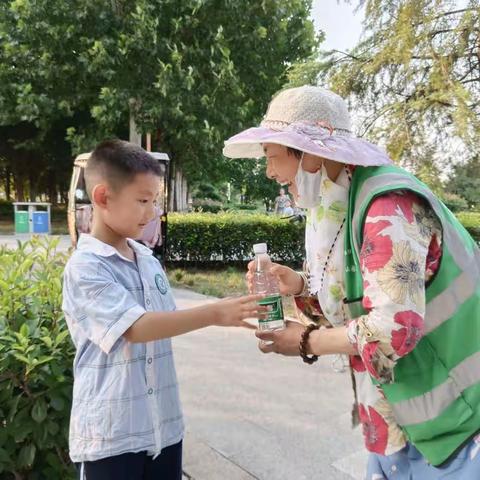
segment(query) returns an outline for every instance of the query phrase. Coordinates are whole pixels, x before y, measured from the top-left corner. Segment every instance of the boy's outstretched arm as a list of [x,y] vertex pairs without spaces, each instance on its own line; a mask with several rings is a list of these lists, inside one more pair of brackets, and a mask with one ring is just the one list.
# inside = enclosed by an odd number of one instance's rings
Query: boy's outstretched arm
[[243,320],[254,317],[263,317],[266,309],[255,303],[264,295],[251,295],[242,297],[225,299],[214,303],[186,310],[167,312],[146,312],[126,330],[123,335],[126,340],[133,343],[142,343],[171,337],[209,326],[236,326],[250,328],[256,328]]

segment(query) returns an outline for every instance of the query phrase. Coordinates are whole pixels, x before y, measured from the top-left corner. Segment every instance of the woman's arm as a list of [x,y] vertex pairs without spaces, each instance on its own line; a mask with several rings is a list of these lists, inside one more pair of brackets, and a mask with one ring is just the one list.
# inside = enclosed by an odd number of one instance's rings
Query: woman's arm
[[[423,335],[423,317],[425,310],[425,281],[439,268],[441,233],[437,220],[416,196],[410,193],[402,194],[396,193],[376,198],[367,215],[360,261],[364,283],[363,306],[369,313],[352,321],[349,326],[311,331],[307,347],[310,353],[318,355],[343,353],[353,355],[360,354],[364,363],[371,375],[384,382],[392,381],[393,368],[397,359],[411,351]],[[290,322],[284,330],[273,332],[256,332],[257,338],[274,343],[269,345],[261,344],[260,349],[266,353],[273,352],[289,355],[299,355],[299,344],[305,327],[295,322]]]
[[412,351],[424,335],[424,318],[426,306],[425,284],[438,268],[441,254],[441,227],[431,208],[412,192],[401,191],[387,194],[376,199],[369,208],[364,227],[364,237],[360,255],[364,289],[363,304],[368,313],[351,322],[348,327],[347,334],[350,341],[357,349],[368,372],[383,384],[394,381],[393,370],[398,359]]

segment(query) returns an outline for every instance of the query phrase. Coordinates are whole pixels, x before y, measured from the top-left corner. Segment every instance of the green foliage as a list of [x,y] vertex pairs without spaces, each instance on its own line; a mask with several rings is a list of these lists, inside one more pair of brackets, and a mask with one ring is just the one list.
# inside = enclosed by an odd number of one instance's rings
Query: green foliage
[[447,190],[464,198],[468,205],[466,208],[476,208],[480,207],[480,156],[476,156],[466,162],[457,164],[453,167],[453,172],[447,184]]
[[257,205],[253,204],[235,204],[230,207],[231,210],[239,210],[250,211],[254,211],[258,209]]
[[[169,214],[169,221],[167,262],[171,264],[182,263],[198,266],[208,266],[214,264],[234,264],[243,263],[252,257],[252,247],[254,243],[266,242],[273,258],[281,262],[285,262],[299,265],[304,260],[304,224],[285,220],[278,217],[255,213],[244,213],[229,211],[216,214],[209,213]],[[480,213],[466,212],[461,212],[456,214],[465,227],[476,240],[480,240]]]
[[214,200],[206,199],[201,200],[194,200],[192,206],[194,211],[199,212],[217,213],[223,210],[225,210],[223,202]]
[[14,250],[0,249],[0,416],[0,477],[7,479],[73,478],[71,466],[68,459],[68,427],[72,381],[72,365],[74,350],[61,309],[61,278],[66,256],[55,251],[59,241],[34,238]]
[[480,37],[480,5],[478,0],[467,0],[460,8],[457,2],[449,0],[345,0],[365,9],[363,39],[349,52],[332,51],[296,65],[289,73],[290,83],[297,84],[311,80],[317,71],[316,81],[324,82],[341,95],[350,99],[354,111],[358,113],[359,134],[384,143],[393,159],[411,164],[423,162],[425,151],[431,149],[445,158],[446,152],[453,150],[452,139],[462,144],[466,152],[477,152],[480,139],[480,104],[478,48]]
[[262,214],[242,214],[238,212],[226,212],[218,214],[198,213],[169,215],[168,246],[167,262],[174,262],[181,261],[195,264],[227,263],[240,263],[252,257],[252,247],[254,243],[266,242],[273,258],[279,261],[290,263],[300,263],[304,256],[304,225],[300,223],[290,222],[275,216],[269,216]]
[[447,207],[453,212],[459,212],[468,209],[468,204],[466,200],[455,193],[451,193],[447,191],[442,194],[440,198]]
[[462,224],[469,232],[476,241],[480,243],[480,212],[457,212],[456,216]]
[[220,201],[224,200],[224,196],[219,192],[218,188],[210,183],[206,182],[200,182],[195,188],[192,195],[194,199],[210,199],[216,201]]
[[2,154],[10,160],[11,166],[19,165],[18,178],[28,178],[28,167],[41,156],[58,176],[65,170],[71,172],[64,162],[53,163],[56,157],[71,162],[71,152],[64,153],[66,136],[75,153],[90,149],[105,136],[126,137],[129,115],[133,115],[140,132],[152,132],[153,149],[169,153],[174,165],[180,166],[189,181],[224,181],[234,177],[241,183],[250,172],[236,169],[239,162],[229,162],[220,156],[222,140],[244,127],[253,125],[259,120],[271,96],[285,81],[286,66],[311,55],[318,44],[310,14],[311,0],[279,0],[266,2],[236,1],[205,2],[198,0],[116,0],[108,1],[80,0],[72,4],[63,0],[19,0],[0,3],[0,146],[10,146]]

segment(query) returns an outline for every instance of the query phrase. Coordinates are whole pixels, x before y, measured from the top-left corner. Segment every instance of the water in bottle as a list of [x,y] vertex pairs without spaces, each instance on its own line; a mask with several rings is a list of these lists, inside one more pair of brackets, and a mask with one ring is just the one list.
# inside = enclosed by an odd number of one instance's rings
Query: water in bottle
[[271,260],[267,252],[267,243],[260,243],[253,246],[254,254],[255,252],[254,265],[255,263],[254,274],[253,289],[254,293],[267,295],[257,303],[268,307],[267,318],[263,319],[259,319],[259,330],[275,330],[284,328],[285,324],[283,310],[282,299],[279,290],[278,282],[275,276],[270,273],[270,268],[272,264]]

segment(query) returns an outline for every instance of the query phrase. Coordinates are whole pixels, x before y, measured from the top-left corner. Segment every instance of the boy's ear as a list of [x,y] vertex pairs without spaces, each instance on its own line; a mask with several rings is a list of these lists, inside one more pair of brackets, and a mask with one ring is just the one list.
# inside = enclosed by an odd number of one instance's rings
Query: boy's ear
[[100,208],[106,208],[107,204],[107,198],[108,194],[107,187],[105,184],[98,184],[93,187],[92,192],[92,198],[94,205],[98,206]]

